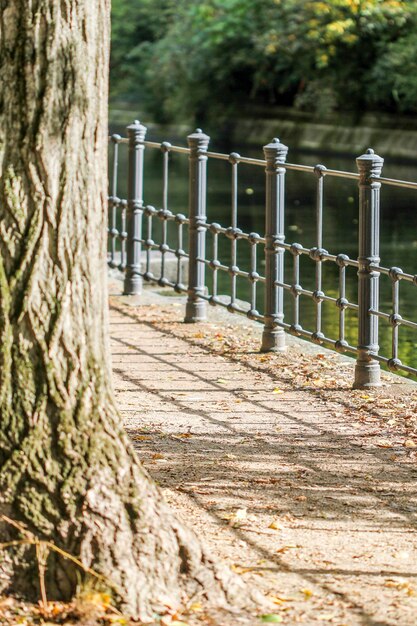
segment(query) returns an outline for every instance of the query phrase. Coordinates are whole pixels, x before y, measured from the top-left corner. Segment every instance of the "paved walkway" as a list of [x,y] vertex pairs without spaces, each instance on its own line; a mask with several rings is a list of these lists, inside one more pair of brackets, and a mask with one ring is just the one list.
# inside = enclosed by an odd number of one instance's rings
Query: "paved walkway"
[[261,355],[256,351],[262,327],[230,317],[216,318],[201,326],[182,324],[183,302],[147,291],[137,307],[128,298],[112,297],[111,324],[114,382],[120,408],[140,457],[166,493],[166,498],[209,544],[241,576],[269,596],[284,624],[334,624],[338,626],[415,626],[417,622],[417,528],[415,387],[392,385],[372,394],[348,389],[352,364],[336,355],[315,349],[307,352],[297,344],[285,355]]

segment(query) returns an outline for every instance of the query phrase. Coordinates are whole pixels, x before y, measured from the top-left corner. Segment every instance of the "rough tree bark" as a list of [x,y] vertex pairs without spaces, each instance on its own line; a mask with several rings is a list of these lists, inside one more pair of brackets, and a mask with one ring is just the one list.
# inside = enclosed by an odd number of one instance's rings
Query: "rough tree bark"
[[[181,600],[183,594],[203,593],[219,602],[233,601],[242,593],[238,582],[214,564],[192,533],[183,527],[169,512],[158,490],[137,460],[125,436],[113,400],[106,333],[107,329],[105,259],[108,48],[109,34],[109,0],[0,0],[0,278],[0,511],[23,523],[38,536],[52,541],[113,581],[119,588],[122,608],[146,619],[165,602]],[[34,548],[29,546],[0,552],[0,592],[37,593]],[[70,561],[49,555],[47,587],[49,597],[72,597],[79,577]],[[3,525],[0,531],[5,538],[7,528]]]

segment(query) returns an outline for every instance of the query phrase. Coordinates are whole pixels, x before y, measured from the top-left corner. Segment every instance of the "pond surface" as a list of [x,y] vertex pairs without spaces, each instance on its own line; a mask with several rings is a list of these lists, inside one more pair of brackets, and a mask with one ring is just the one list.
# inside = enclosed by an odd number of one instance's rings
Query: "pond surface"
[[[417,273],[417,191],[381,186],[381,265],[386,267],[397,266],[412,274]],[[326,177],[324,186],[323,247],[333,254],[345,253],[352,258],[357,258],[358,240],[358,192],[356,180]],[[316,177],[309,173],[288,171],[286,177],[286,199],[285,234],[287,243],[299,243],[308,248],[317,245],[315,219]],[[238,209],[238,227],[245,232],[256,232],[264,236],[265,174],[263,168],[242,164],[239,168]],[[227,162],[208,159],[208,174],[207,216],[209,222],[217,222],[226,227],[231,224],[231,165]],[[169,169],[169,209],[175,213],[188,213],[188,160],[186,155],[171,154]],[[144,204],[162,208],[162,156],[159,150],[145,149]],[[288,162],[309,165],[321,163],[330,168],[353,172],[357,171],[354,158],[298,152],[289,150]],[[417,368],[417,332],[400,326],[400,359],[407,364]],[[417,289],[413,284],[401,282],[400,287],[400,312],[403,317],[417,322]],[[384,165],[382,176],[417,182],[417,160],[411,163],[401,164],[387,161]],[[323,331],[330,338],[338,338],[338,310],[333,303],[324,302],[322,307]],[[338,269],[335,263],[323,263],[323,285],[326,295],[338,298]],[[315,305],[310,297],[300,296],[300,323],[307,330],[315,331]],[[314,290],[315,263],[303,255],[300,262],[301,283],[304,288]],[[391,280],[381,275],[380,284],[381,310],[391,314]],[[384,320],[380,320],[380,351],[383,356],[391,357],[391,330]],[[126,176],[127,150],[121,145],[120,152],[119,197],[126,197]],[[357,277],[355,268],[347,268],[346,296],[352,302],[357,302]],[[357,327],[356,312],[348,311],[346,318],[346,339],[353,345],[357,344]],[[238,241],[238,267],[249,271],[249,244],[245,241]],[[229,265],[231,241],[219,235],[219,257],[223,264]],[[238,278],[237,298],[249,301],[250,285],[246,279]],[[218,292],[225,294],[230,293],[230,278],[225,272],[218,272]],[[255,150],[236,145],[232,149],[245,156],[263,158],[262,146]],[[285,292],[285,317],[287,322],[292,323],[293,296]],[[177,140],[149,132],[147,139],[154,141],[170,140],[174,145],[186,145],[186,140]],[[292,255],[286,257],[286,282],[292,283]],[[176,226],[169,223],[170,244],[176,246]],[[258,285],[258,310],[263,311],[262,285]],[[264,273],[261,246],[258,246],[259,272]],[[211,258],[211,233],[207,234],[207,258]],[[210,150],[229,152],[218,145],[210,145]],[[126,135],[123,128],[113,127],[111,131]],[[207,271],[207,286],[211,288],[211,271]],[[158,242],[158,233],[155,229],[154,238]]]

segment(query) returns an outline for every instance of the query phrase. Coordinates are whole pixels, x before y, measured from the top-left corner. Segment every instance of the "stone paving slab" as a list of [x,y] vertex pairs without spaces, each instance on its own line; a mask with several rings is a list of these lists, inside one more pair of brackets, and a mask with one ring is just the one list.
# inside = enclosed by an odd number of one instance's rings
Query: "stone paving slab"
[[[113,295],[111,299],[111,341],[115,390],[124,422],[143,463],[162,487],[167,499],[183,519],[195,528],[215,552],[243,578],[269,596],[284,624],[335,624],[339,626],[415,626],[417,622],[417,470],[414,431],[386,427],[380,413],[401,395],[401,406],[415,413],[415,388],[398,380],[374,395],[350,390],[343,369],[351,364],[334,354],[293,351],[293,355],[259,355],[255,350],[262,328],[256,324],[212,321],[202,325],[183,325],[183,298],[163,298],[159,294],[148,290],[144,296],[135,300]],[[315,360],[316,369],[321,368],[322,385],[312,386],[307,362]],[[330,376],[335,376],[336,385],[325,387]],[[111,283],[111,293],[117,294],[117,285]],[[227,349],[217,349],[220,341]]]

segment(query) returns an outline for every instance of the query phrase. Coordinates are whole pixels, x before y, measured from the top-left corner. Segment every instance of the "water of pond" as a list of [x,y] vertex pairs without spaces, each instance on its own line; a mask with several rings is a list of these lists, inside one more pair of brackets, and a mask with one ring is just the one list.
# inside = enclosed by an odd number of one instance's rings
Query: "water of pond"
[[[398,266],[408,273],[417,274],[417,191],[382,186],[381,195],[381,264],[387,267]],[[358,238],[358,194],[356,181],[327,177],[324,186],[323,247],[333,254],[344,253],[353,258],[357,258]],[[315,212],[316,177],[308,173],[288,171],[286,178],[286,242],[297,242],[306,247],[316,246]],[[264,233],[265,174],[263,168],[241,164],[239,168],[238,225],[244,232]],[[231,202],[231,168],[229,163],[210,159],[208,166],[207,216],[209,222],[218,222],[223,226],[230,226]],[[169,179],[169,208],[175,213],[188,213],[188,163],[186,155],[174,154],[170,156]],[[162,201],[162,157],[159,150],[147,149],[145,159],[144,202],[160,209]],[[355,159],[336,156],[289,151],[288,161],[308,165],[323,163],[327,168],[356,172]],[[417,332],[401,326],[400,331],[400,359],[407,364],[417,368]],[[417,322],[417,288],[409,283],[400,283],[400,312],[404,318]],[[412,163],[402,164],[385,162],[383,176],[413,181],[417,180],[417,161]],[[323,332],[329,337],[338,338],[338,309],[331,303],[323,302]],[[325,294],[338,298],[338,267],[333,263],[323,263],[323,283]],[[305,329],[315,331],[315,305],[311,298],[300,296],[300,323]],[[314,290],[315,262],[302,255],[300,266],[302,287]],[[391,313],[391,280],[381,275],[380,284],[381,310]],[[380,323],[380,353],[387,357],[391,356],[391,330],[383,319]],[[357,302],[357,278],[355,268],[347,268],[346,296],[352,302]],[[346,322],[346,339],[354,346],[357,342],[357,321],[355,312],[348,311]],[[118,196],[126,198],[126,150],[121,149]],[[238,266],[244,270],[249,270],[249,244],[241,240],[238,244]],[[230,260],[230,240],[219,236],[219,259],[227,265]],[[249,301],[250,286],[247,280],[238,277],[237,298]],[[230,293],[230,276],[219,271],[218,293]],[[233,149],[246,156],[263,158],[262,148],[255,150],[235,145]],[[285,292],[285,318],[291,324],[293,299],[291,294]],[[149,133],[148,139],[158,141],[169,139],[177,145],[186,145],[186,142]],[[292,258],[289,254],[286,263],[286,282],[292,283]],[[175,224],[169,224],[171,243],[175,248],[176,240]],[[263,274],[262,251],[258,250],[259,272]],[[207,238],[208,257],[211,252],[211,232]],[[263,298],[260,292],[258,310],[263,309]],[[111,128],[112,132],[125,134],[121,128]],[[209,149],[223,151],[221,146],[213,145]],[[206,284],[211,287],[211,270]],[[156,232],[153,238],[158,241]]]

